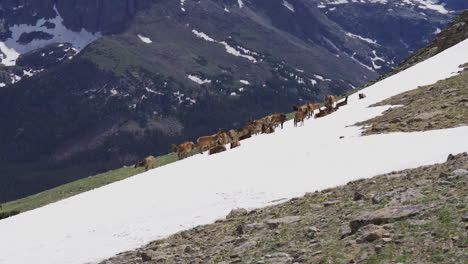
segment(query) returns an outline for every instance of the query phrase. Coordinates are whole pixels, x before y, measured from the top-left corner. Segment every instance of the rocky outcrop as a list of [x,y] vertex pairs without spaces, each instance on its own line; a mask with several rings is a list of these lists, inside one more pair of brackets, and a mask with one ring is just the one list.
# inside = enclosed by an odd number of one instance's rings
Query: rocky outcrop
[[377,225],[387,223],[392,220],[399,220],[404,219],[417,214],[421,212],[425,207],[424,205],[409,205],[407,206],[395,206],[387,207],[371,212],[367,212],[360,215],[353,219],[350,223],[351,232],[355,232],[362,227],[370,224]]

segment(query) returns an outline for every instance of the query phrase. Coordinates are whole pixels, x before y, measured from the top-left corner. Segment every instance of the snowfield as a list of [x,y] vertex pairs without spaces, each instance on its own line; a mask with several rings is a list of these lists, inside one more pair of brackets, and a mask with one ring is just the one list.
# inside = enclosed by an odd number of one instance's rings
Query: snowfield
[[468,126],[434,131],[410,133],[395,133],[360,137],[360,128],[350,125],[377,116],[390,107],[367,108],[372,104],[397,94],[455,75],[459,65],[468,62],[468,39],[454,47],[418,65],[375,84],[363,91],[368,98],[358,101],[357,94],[349,97],[349,104],[331,115],[321,119],[307,121],[303,127],[293,128],[292,122],[285,123],[285,128],[273,134],[254,137],[241,142],[242,147],[212,156],[199,155],[81,194],[59,202],[0,221],[0,263],[58,263],[62,264],[97,262],[123,251],[133,249],[154,240],[197,225],[210,223],[225,216],[232,208],[240,207],[253,208],[271,204],[274,200],[299,196],[305,193],[347,183],[352,180],[371,177],[381,173],[444,162],[448,154],[468,151]]

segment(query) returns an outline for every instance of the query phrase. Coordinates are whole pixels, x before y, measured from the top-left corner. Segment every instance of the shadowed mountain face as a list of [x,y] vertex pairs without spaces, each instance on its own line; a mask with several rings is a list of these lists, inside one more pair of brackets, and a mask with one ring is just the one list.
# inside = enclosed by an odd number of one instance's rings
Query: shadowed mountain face
[[[44,1],[0,1],[0,49],[4,66],[0,67],[0,86],[8,86],[0,89],[0,162],[5,165],[0,170],[1,183],[0,200],[12,199],[101,171],[132,163],[145,155],[166,153],[170,144],[212,133],[218,129],[244,126],[245,121],[270,113],[289,111],[292,104],[308,101],[321,101],[324,94],[340,94],[386,73],[411,52],[423,46],[431,39],[438,28],[442,29],[454,14],[435,9],[421,9],[417,6],[397,5],[395,0],[387,3],[352,3],[335,5],[333,1],[279,0],[263,0],[253,1],[223,0],[179,1],[169,0],[121,1],[117,4],[109,0],[93,1]],[[457,11],[463,3],[455,1],[446,7]]]

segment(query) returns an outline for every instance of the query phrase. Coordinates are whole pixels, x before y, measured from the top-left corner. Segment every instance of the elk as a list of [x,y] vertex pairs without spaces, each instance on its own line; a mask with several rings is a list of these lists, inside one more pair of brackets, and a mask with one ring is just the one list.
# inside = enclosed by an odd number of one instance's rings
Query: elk
[[142,161],[135,164],[134,167],[135,169],[140,167],[144,167],[145,169],[145,171],[147,171],[151,165],[151,168],[154,168],[154,165],[156,161],[156,158],[153,156],[149,156],[142,160]]
[[294,127],[297,127],[297,125],[300,121],[302,126],[304,124],[304,120],[307,115],[307,113],[306,112],[298,111],[296,113],[295,111],[294,120]]

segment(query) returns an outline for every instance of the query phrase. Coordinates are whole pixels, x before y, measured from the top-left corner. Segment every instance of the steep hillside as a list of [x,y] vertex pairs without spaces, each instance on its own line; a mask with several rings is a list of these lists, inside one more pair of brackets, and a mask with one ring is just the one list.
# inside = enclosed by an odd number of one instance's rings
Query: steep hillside
[[441,52],[451,47],[468,38],[468,11],[464,11],[463,13],[448,24],[447,28],[442,31],[438,33],[437,38],[432,41],[429,45],[419,50],[406,59],[392,71],[395,73],[408,68],[416,64]]
[[[132,163],[145,155],[166,153],[170,143],[194,139],[222,128],[240,127],[248,120],[268,113],[289,111],[290,105],[302,101],[321,101],[324,94],[342,94],[388,71],[410,52],[422,46],[460,10],[459,4],[425,9],[413,4],[396,5],[396,1],[335,4],[328,1],[283,0],[265,1],[212,0],[194,1],[149,0],[145,1],[121,1],[116,6],[107,0],[91,1],[42,1],[2,2],[2,20],[1,49],[4,54],[0,74],[4,88],[0,89],[0,122],[4,124],[0,138],[0,167],[5,177],[0,177],[2,183],[1,200],[11,200],[86,176]],[[380,34],[382,28],[388,29],[386,34]],[[387,9],[395,12],[387,16]]]
[[465,206],[468,188],[464,188],[468,179],[468,152],[457,155],[452,155],[445,163],[389,173],[374,177],[350,182],[343,186],[310,193],[273,206],[254,210],[235,209],[224,219],[220,219],[213,224],[200,226],[151,243],[139,249],[121,253],[111,259],[101,262],[106,264],[129,263],[279,263],[283,264],[296,263],[330,263],[337,264],[362,263],[464,263],[467,257],[466,248],[468,244],[466,233],[468,226],[468,212]]
[[[81,263],[94,262],[111,257],[118,253],[141,247],[150,242],[202,224],[208,224],[223,217],[235,207],[252,208],[267,206],[310,192],[319,191],[364,178],[370,178],[376,175],[444,162],[449,154],[457,154],[468,150],[466,139],[468,126],[409,133],[390,133],[362,136],[362,127],[353,125],[376,117],[393,106],[368,107],[394,96],[457,75],[461,65],[468,62],[468,42],[466,40],[417,65],[362,90],[368,96],[360,101],[356,93],[349,97],[348,104],[324,118],[306,120],[305,124],[295,128],[292,122],[285,123],[284,129],[278,129],[275,133],[257,136],[241,141],[240,147],[215,155],[197,155],[39,208],[0,221],[2,261],[10,264],[19,263]],[[427,194],[452,193],[457,200],[464,196],[463,190],[451,185],[450,180],[458,181],[462,179],[451,177],[452,170],[464,168],[457,162],[447,167],[450,174],[439,184],[445,188]],[[283,222],[309,216],[295,208],[287,208],[284,214],[272,215],[267,219],[260,213],[258,220],[272,220],[272,225],[280,226]],[[420,197],[416,197],[416,207],[384,209],[403,216],[392,216],[388,219],[398,219],[418,213],[425,219],[434,220],[421,211]],[[334,192],[327,204],[326,212],[333,213],[333,208],[353,209],[351,204],[335,200],[338,194]],[[329,252],[342,244],[334,239],[337,232],[323,236],[331,243],[324,243],[323,248]],[[386,185],[383,178],[378,178],[375,189],[367,188],[373,192],[389,193],[391,185]],[[375,200],[383,204],[377,205],[363,202],[361,209],[374,211],[387,205],[385,199],[380,200],[378,195]],[[451,234],[463,228],[455,219],[447,218],[446,223],[457,223],[442,230]],[[372,256],[368,248],[357,245],[349,250],[367,250],[357,255],[361,260]],[[431,181],[434,175],[427,175],[425,170],[407,171],[411,174],[421,174]],[[417,241],[386,235],[384,237],[402,241],[411,245]],[[368,219],[364,218],[350,226],[350,230],[355,231]],[[205,257],[216,262],[215,256],[219,248],[211,247],[215,251]],[[395,180],[395,188],[412,182]],[[309,249],[303,252],[305,256],[311,256],[317,252]],[[316,218],[311,217],[304,222],[316,225]],[[257,256],[252,247],[246,257]],[[447,259],[458,259],[458,250]],[[428,224],[436,227],[441,224],[437,220]],[[435,207],[434,212],[425,207],[430,213],[438,212],[441,207]],[[387,255],[385,247],[381,246],[377,248]],[[297,241],[302,244],[304,237],[297,237]],[[411,235],[411,229],[405,229],[405,234]],[[131,260],[136,254],[131,252],[128,256]],[[463,211],[456,211],[456,216],[462,215]],[[279,242],[290,241],[288,236]],[[268,254],[261,248],[260,255]],[[418,250],[414,256],[425,253]],[[264,244],[267,248],[274,244],[268,243]],[[436,201],[431,195],[428,201]],[[154,257],[143,249],[148,257]],[[445,232],[442,241],[447,241]],[[218,237],[213,237],[213,242],[218,241]],[[40,223],[40,229],[33,223]],[[349,239],[359,239],[355,235]]]

